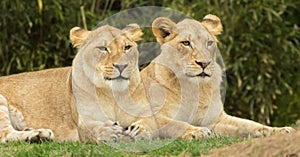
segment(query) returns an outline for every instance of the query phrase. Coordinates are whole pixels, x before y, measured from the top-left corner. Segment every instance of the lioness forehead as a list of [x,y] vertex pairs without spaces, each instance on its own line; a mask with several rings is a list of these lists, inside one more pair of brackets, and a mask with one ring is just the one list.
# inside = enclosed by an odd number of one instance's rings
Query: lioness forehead
[[204,38],[209,39],[207,38],[212,38],[212,36],[203,25],[199,22],[195,20],[189,19],[185,19],[177,24],[177,28],[180,36],[190,36],[196,38]]
[[122,31],[119,29],[106,25],[101,27],[100,27],[96,29],[91,32],[91,37],[94,38],[99,38],[99,37],[101,38],[110,39],[112,40],[122,35]]
[[99,45],[108,46],[117,43],[122,45],[123,44],[127,42],[130,42],[130,40],[126,38],[123,31],[114,27],[108,25],[104,25],[106,26],[99,27],[94,30],[90,33],[90,35],[87,40],[93,41],[99,44]]

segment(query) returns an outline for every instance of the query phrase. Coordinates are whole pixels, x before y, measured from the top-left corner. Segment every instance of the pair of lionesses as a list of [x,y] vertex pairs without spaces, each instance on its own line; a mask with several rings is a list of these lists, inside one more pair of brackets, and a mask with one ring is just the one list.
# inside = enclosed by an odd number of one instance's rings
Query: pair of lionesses
[[[73,45],[79,48],[78,52],[73,61],[72,67],[52,69],[9,76],[0,78],[0,92],[3,96],[0,105],[5,106],[1,108],[0,113],[9,118],[0,121],[4,124],[0,131],[6,129],[6,136],[1,137],[1,141],[20,140],[27,140],[31,141],[42,138],[48,138],[60,141],[64,140],[101,141],[136,139],[173,138],[180,137],[186,139],[196,139],[210,136],[212,131],[217,134],[227,136],[251,136],[255,137],[288,132],[294,130],[289,127],[270,127],[248,120],[230,116],[224,112],[221,98],[220,87],[222,80],[222,68],[215,62],[218,49],[216,44],[217,40],[215,36],[221,34],[222,26],[220,19],[213,15],[208,15],[200,22],[190,19],[185,19],[177,24],[168,18],[161,17],[154,20],[152,26],[153,34],[161,45],[161,54],[157,57],[144,69],[140,72],[138,68],[138,53],[136,41],[140,39],[143,33],[137,24],[130,24],[122,30],[106,25],[90,31],[76,27],[70,30],[70,38]],[[48,129],[26,129],[28,128],[50,128]]]

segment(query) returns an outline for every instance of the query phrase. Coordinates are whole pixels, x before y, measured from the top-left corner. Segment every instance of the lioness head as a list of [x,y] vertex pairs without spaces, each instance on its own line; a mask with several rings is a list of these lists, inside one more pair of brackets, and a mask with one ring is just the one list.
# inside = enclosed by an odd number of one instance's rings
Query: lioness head
[[[132,75],[134,74],[138,74],[138,54],[137,45],[135,41],[139,40],[142,34],[140,27],[136,24],[130,24],[125,28],[121,30],[111,26],[106,25],[98,28],[92,31],[85,30],[78,27],[75,27],[70,30],[70,37],[71,41],[74,46],[79,48],[78,54],[76,56],[73,62],[73,66],[75,70],[73,68],[73,73],[75,73],[80,69],[84,70],[84,75],[88,77],[88,78],[96,87],[100,88],[107,87],[112,88],[113,85],[117,89],[121,90],[127,88]],[[80,68],[75,68],[77,67],[82,67]]]
[[186,19],[176,24],[171,20],[167,18],[162,17],[155,19],[152,25],[152,30],[158,42],[161,44],[162,54],[171,61],[173,65],[177,65],[178,69],[182,70],[183,75],[191,79],[197,78],[198,79],[210,80],[213,74],[214,70],[214,66],[216,58],[216,53],[218,50],[216,43],[217,41],[215,35],[219,35],[222,31],[222,25],[220,20],[217,16],[209,14],[205,16],[202,22],[190,19]]

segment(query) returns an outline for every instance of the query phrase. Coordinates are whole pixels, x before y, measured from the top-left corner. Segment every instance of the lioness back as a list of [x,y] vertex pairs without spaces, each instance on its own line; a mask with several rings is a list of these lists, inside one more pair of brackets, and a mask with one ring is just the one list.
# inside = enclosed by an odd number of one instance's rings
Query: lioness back
[[[19,130],[23,130],[27,128],[47,128],[52,130],[55,135],[55,140],[59,141],[66,140],[78,140],[78,137],[74,121],[72,120],[71,109],[70,105],[71,101],[70,89],[68,81],[71,71],[70,66],[65,68],[60,68],[17,74],[8,76],[0,77],[0,93],[8,100],[11,121],[15,129]],[[24,117],[24,121],[19,115],[19,112]]]

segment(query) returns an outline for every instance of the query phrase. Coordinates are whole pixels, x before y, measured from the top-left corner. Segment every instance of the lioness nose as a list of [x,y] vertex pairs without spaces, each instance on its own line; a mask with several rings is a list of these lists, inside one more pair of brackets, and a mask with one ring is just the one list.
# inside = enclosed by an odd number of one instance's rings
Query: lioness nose
[[112,65],[116,68],[121,72],[129,65],[127,64],[120,65],[118,64],[114,64]]
[[199,65],[204,69],[212,62],[201,62],[195,61],[197,65],[198,64]]

